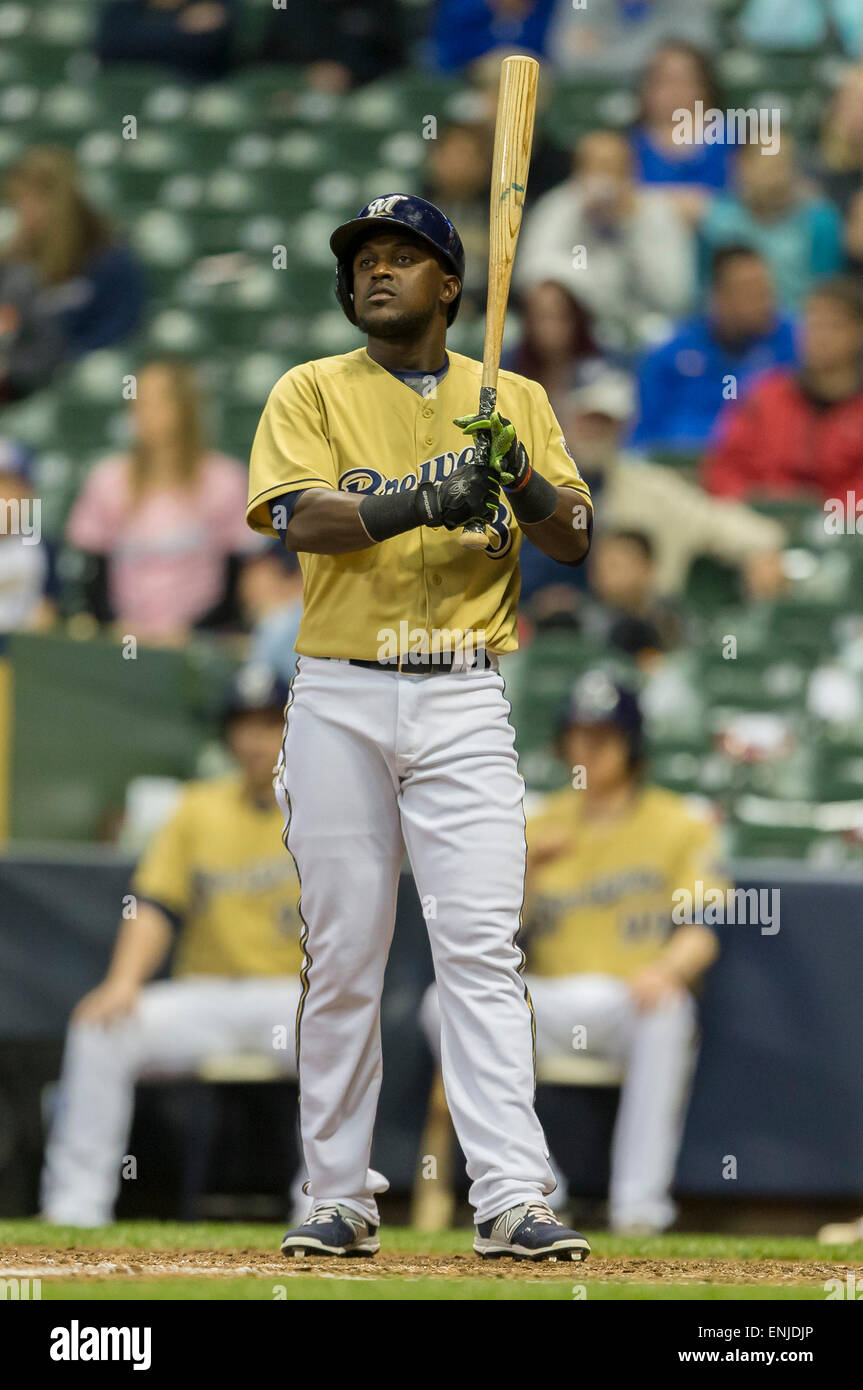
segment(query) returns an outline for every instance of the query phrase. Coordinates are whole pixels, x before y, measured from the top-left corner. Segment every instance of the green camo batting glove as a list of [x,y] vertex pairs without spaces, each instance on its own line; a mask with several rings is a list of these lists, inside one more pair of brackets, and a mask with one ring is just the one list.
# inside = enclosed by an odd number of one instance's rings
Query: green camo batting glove
[[504,489],[519,488],[529,472],[530,464],[525,448],[517,439],[515,429],[509,420],[494,411],[490,416],[470,415],[455,418],[453,423],[460,427],[464,433],[474,436],[481,431],[488,431],[491,437],[489,468],[498,475]]

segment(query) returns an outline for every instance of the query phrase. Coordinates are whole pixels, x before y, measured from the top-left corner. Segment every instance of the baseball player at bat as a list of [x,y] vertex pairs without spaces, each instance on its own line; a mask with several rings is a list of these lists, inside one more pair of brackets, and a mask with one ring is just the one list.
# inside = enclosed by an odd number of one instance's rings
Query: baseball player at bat
[[[276,791],[285,816],[286,842],[301,876],[304,961],[297,1033],[303,1144],[313,1208],[308,1222],[284,1237],[285,1254],[372,1255],[379,1249],[377,1196],[389,1185],[369,1164],[381,1072],[379,1002],[394,920],[399,868],[406,848],[426,913],[441,1004],[442,1066],[449,1108],[468,1163],[479,1255],[584,1258],[586,1239],[557,1222],[544,1199],[555,1187],[544,1136],[534,1112],[533,1018],[516,940],[523,893],[525,850],[523,791],[498,658],[515,647],[521,534],[563,564],[580,565],[590,548],[591,502],[542,387],[509,371],[499,374],[499,414],[475,416],[483,365],[446,349],[446,331],[457,315],[465,262],[460,237],[443,212],[416,196],[393,194],[376,198],[332,234],[339,303],[368,340],[365,348],[295,367],[274,385],[252,447],[248,521],[260,533],[281,535],[301,559],[305,606]],[[487,523],[484,549],[462,547],[457,530],[472,519]],[[490,433],[488,467],[474,463],[476,431]]]

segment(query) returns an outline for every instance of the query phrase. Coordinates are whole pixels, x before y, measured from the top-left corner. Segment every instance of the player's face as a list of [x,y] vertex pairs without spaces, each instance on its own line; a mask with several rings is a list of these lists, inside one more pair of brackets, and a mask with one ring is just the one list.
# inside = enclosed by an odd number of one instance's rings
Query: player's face
[[245,778],[252,786],[261,787],[272,781],[272,773],[278,759],[283,730],[283,720],[281,712],[277,710],[249,711],[237,716],[230,723],[227,735],[227,743]]
[[564,756],[570,769],[585,768],[586,791],[601,794],[610,792],[624,785],[631,777],[628,742],[625,735],[615,725],[607,724],[572,725],[566,732],[563,741]]
[[431,250],[409,237],[394,234],[377,237],[361,245],[355,253],[353,263],[355,311],[359,327],[370,336],[388,339],[411,338],[421,332],[451,303],[458,291],[458,278],[447,273]]

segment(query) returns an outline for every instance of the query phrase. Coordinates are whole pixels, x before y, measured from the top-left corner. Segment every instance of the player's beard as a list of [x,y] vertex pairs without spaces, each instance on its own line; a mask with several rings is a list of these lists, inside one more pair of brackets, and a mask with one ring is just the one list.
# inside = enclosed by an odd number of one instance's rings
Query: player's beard
[[357,324],[361,331],[370,337],[380,340],[398,341],[400,340],[411,341],[421,337],[432,322],[436,313],[436,306],[432,306],[425,311],[401,311],[394,315],[379,319],[370,319],[357,312]]

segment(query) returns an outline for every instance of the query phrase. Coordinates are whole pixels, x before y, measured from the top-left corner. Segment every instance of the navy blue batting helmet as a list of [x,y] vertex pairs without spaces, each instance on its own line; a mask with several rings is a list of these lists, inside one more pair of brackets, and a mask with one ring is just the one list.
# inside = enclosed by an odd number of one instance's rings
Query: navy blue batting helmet
[[289,700],[289,687],[265,665],[250,664],[240,670],[232,683],[222,710],[223,728],[234,718],[246,713],[273,710],[283,711]]
[[[337,259],[336,295],[349,320],[356,325],[353,292],[352,252],[359,240],[400,225],[440,253],[454,274],[463,282],[465,266],[464,249],[457,230],[441,210],[424,199],[409,194],[391,194],[372,199],[353,219],[337,227],[330,238],[330,246]],[[448,325],[453,322],[457,314],[461,296],[461,291],[449,306],[447,319]]]
[[558,728],[560,733],[573,726],[597,725],[611,725],[619,729],[628,738],[631,762],[635,764],[642,759],[644,751],[643,719],[638,699],[632,690],[614,680],[606,671],[595,669],[585,673],[575,682],[560,713]]

